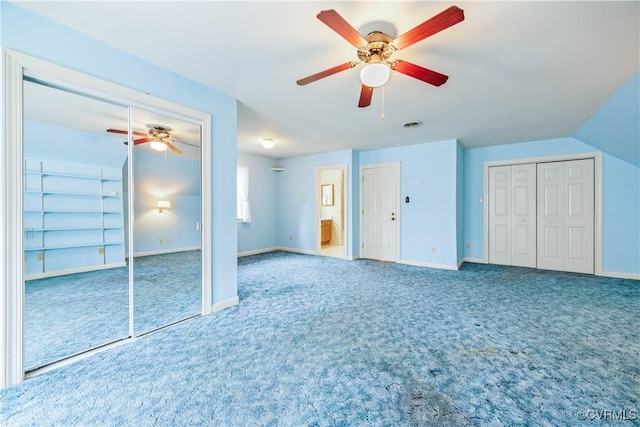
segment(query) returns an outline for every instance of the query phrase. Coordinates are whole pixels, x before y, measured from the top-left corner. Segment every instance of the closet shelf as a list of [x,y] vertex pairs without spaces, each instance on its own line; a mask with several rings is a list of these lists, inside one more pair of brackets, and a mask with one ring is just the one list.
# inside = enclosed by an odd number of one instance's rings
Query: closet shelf
[[86,197],[107,197],[118,198],[122,196],[118,194],[112,194],[88,193],[72,192],[68,192],[48,190],[42,190],[28,189],[23,192],[30,194],[47,195],[75,196]]
[[24,248],[25,252],[42,251],[62,249],[68,249],[88,247],[98,247],[118,245],[122,245],[125,243],[123,242],[109,242],[89,243],[85,244],[65,245],[51,246],[30,248]]
[[91,230],[99,230],[120,229],[124,226],[120,225],[115,226],[106,226],[84,227],[67,227],[61,228],[63,227],[51,228],[30,228],[28,227],[24,229],[25,233],[34,232],[42,232],[57,231],[64,232],[68,231]]
[[48,176],[63,177],[83,179],[93,180],[108,181],[121,181],[122,179],[118,177],[105,177],[94,175],[81,175],[73,174],[58,172],[49,172],[41,171],[25,170],[25,174],[33,175]]

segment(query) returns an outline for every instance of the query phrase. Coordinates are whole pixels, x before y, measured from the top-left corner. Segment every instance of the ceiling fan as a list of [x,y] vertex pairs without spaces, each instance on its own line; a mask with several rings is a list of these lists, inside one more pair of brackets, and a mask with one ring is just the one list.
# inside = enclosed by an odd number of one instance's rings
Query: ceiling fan
[[[384,85],[388,79],[391,69],[435,86],[440,86],[447,81],[448,76],[403,60],[389,60],[395,51],[403,49],[458,23],[464,20],[464,11],[456,6],[451,7],[394,39],[390,36],[380,31],[374,31],[364,37],[333,9],[321,11],[316,17],[357,48],[357,55],[361,62],[367,65],[361,71],[362,87],[358,107],[366,107],[370,105],[374,88]],[[298,85],[302,86],[345,70],[353,68],[359,63],[355,61],[350,61],[296,81]]]
[[[168,148],[177,154],[181,154],[183,152],[174,145],[168,140],[171,138],[171,128],[159,125],[148,125],[149,129],[147,133],[136,131],[132,131],[132,135],[143,137],[138,139],[133,139],[134,145],[136,145],[149,142],[152,148],[159,151],[164,151]],[[112,129],[107,129],[106,131],[111,133],[128,134],[128,130]],[[125,140],[124,145],[129,144]],[[176,142],[173,138],[171,141]]]

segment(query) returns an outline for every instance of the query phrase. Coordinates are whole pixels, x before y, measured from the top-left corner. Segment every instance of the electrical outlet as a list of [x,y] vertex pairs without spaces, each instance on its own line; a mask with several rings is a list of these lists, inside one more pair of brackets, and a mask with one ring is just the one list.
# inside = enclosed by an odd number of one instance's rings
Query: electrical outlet
[[165,243],[170,243],[170,238],[168,237],[166,238],[165,239]]
[[436,248],[434,247],[432,247],[431,250],[432,253],[436,253]]
[[289,241],[292,241],[293,240],[293,236],[291,234],[289,237]]
[[44,258],[44,254],[40,253],[38,254],[37,255],[37,261],[42,261]]
[[162,238],[161,239],[160,237],[159,242],[161,245],[164,241],[164,239]]
[[103,255],[104,253],[104,247],[100,247],[99,249],[98,247],[98,254]]
[[467,249],[471,248],[471,244],[470,242],[466,242],[466,247]]

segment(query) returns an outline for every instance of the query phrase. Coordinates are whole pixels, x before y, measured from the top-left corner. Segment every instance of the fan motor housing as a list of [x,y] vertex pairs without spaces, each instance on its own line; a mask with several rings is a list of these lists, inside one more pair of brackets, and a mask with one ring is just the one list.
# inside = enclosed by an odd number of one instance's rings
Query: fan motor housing
[[389,35],[378,31],[375,31],[368,34],[365,38],[368,42],[367,46],[358,49],[357,56],[364,63],[377,63],[384,62],[393,54],[394,50],[391,44],[393,40]]

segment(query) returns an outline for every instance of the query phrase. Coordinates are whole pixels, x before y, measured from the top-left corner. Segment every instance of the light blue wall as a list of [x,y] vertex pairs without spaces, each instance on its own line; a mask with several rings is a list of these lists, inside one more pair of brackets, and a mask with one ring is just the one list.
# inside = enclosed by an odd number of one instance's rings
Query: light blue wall
[[464,257],[465,240],[464,242],[464,151],[460,143],[457,143],[456,160],[457,160],[456,169],[457,173],[456,178],[456,182],[457,186],[456,191],[456,224],[457,250],[456,259],[459,265]]
[[348,227],[350,231],[347,243],[348,245],[348,257],[359,257],[360,251],[360,239],[359,235],[360,225],[360,216],[358,212],[360,204],[359,203],[360,198],[359,175],[360,164],[359,153],[353,149],[350,153],[350,161],[348,167],[349,173],[345,180],[348,184],[348,192],[351,196],[349,201],[345,198],[347,219],[346,220]]
[[[114,144],[112,136],[85,132],[75,129],[70,129],[31,120],[24,120],[24,156],[98,165],[121,168],[127,155],[127,147],[123,144]],[[73,156],[68,155],[73,152]]]
[[345,208],[346,215],[350,219],[347,223],[348,229],[346,234],[347,256],[353,256],[353,212],[352,201],[353,189],[352,150],[341,151],[284,159],[279,163],[286,168],[277,174],[278,199],[278,207],[276,235],[277,246],[308,252],[316,252],[318,243],[318,231],[319,219],[317,215],[317,206],[316,169],[321,167],[347,165]]
[[640,169],[609,154],[603,154],[603,271],[640,274]]
[[249,167],[249,198],[252,215],[252,222],[247,224],[243,223],[237,223],[238,249],[239,254],[260,250],[269,249],[277,246],[276,229],[278,209],[277,198],[277,178],[282,172],[273,171],[269,168],[280,164],[276,160],[258,155],[242,153],[238,153],[238,164]]
[[[134,181],[134,242],[135,254],[172,251],[183,249],[190,249],[201,246],[201,234],[196,227],[196,223],[201,221],[201,193],[200,160],[183,156],[167,154],[145,148],[135,148],[133,169]],[[158,213],[157,204],[158,200],[168,200],[173,208],[162,213]]]
[[574,136],[584,142],[623,160],[630,163],[636,167],[640,167],[640,71],[626,83],[599,109],[597,113],[578,129]]
[[[459,202],[457,196],[459,186],[457,169],[459,148],[456,139],[441,142],[412,145],[401,147],[360,152],[360,168],[367,165],[399,162],[401,170],[400,185],[400,262],[456,267],[458,263],[458,245],[456,208]],[[410,203],[405,203],[406,196],[410,196]]]
[[235,202],[236,197],[237,119],[236,100],[209,88],[55,23],[42,18],[10,3],[1,2],[2,11],[1,36],[2,47],[15,50],[146,93],[211,114],[212,118],[212,217],[212,262],[213,281],[212,285],[213,303],[237,297],[237,240]]

